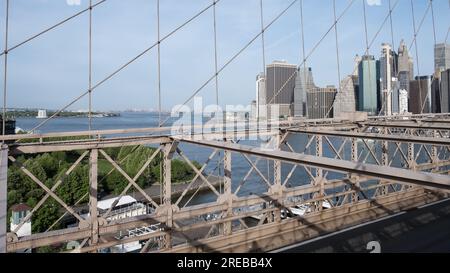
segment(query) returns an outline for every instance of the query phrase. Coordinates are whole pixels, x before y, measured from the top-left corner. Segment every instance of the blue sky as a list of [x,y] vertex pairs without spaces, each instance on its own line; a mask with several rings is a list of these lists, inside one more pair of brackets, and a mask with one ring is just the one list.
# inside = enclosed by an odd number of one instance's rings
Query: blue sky
[[[8,94],[7,103],[9,107],[31,107],[55,109],[63,106],[88,89],[88,17],[87,13],[11,52],[9,56]],[[156,41],[156,0],[108,0],[93,10],[93,80],[95,84]],[[169,110],[175,105],[182,102],[214,74],[213,14],[211,9],[161,44],[163,109]],[[157,59],[156,48],[93,92],[93,107],[98,110],[157,109]],[[219,66],[224,64],[260,31],[259,0],[222,0],[217,5],[218,48]],[[10,0],[10,47],[49,26],[87,7],[89,1],[81,0],[81,6],[68,5],[66,0]],[[259,38],[219,76],[220,104],[248,104],[255,97],[255,77],[262,69],[261,42]],[[301,64],[300,5],[296,4],[266,32],[266,63],[281,59],[296,64]],[[362,0],[356,0],[338,26],[342,76],[352,73],[354,55],[364,53],[365,44],[362,7]],[[305,46],[308,53],[333,22],[332,0],[304,0],[305,26]],[[320,86],[338,84],[334,32],[330,32],[308,61],[308,65],[312,67],[316,83]],[[161,0],[161,36],[165,35],[213,1],[211,0]],[[420,74],[431,74],[433,70],[433,40],[431,13],[428,13],[418,37]],[[396,48],[402,38],[410,45],[413,38],[410,0],[400,0],[393,14],[393,19]],[[442,43],[450,25],[449,0],[434,0],[437,41]],[[388,0],[381,0],[381,5],[367,6],[369,41],[373,37],[388,11]],[[264,0],[264,15],[266,24],[291,3],[291,0]],[[381,42],[391,42],[390,27],[387,23],[369,53],[379,56]],[[206,104],[215,102],[215,91],[213,81],[200,93]],[[417,26],[425,11],[428,0],[414,0]],[[1,0],[0,45],[4,45],[5,0]],[[337,0],[337,13],[341,13],[350,0]],[[88,104],[86,99],[82,99],[70,109],[86,109]],[[3,57],[0,61],[3,76]]]

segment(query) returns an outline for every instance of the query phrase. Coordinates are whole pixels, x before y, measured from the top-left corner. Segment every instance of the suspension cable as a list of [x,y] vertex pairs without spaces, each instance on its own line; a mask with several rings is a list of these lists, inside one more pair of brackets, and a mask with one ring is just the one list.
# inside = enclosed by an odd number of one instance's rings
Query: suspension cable
[[[304,35],[304,24],[303,5],[303,0],[300,0],[300,10],[301,30],[302,50],[303,73],[303,78],[304,76],[302,83],[304,87],[301,100],[302,106],[301,108],[302,110],[301,116],[307,116],[307,109],[302,108],[307,105],[306,100],[307,100],[307,96],[306,92],[308,87],[308,84],[310,79],[307,79],[307,75],[306,68],[307,70],[306,59],[305,36]],[[300,65],[299,68],[301,67]]]
[[[260,32],[257,34],[243,47],[234,55],[218,70],[218,74],[219,74],[224,70],[251,45],[261,36],[262,32]],[[183,103],[179,105],[175,111],[176,112],[180,111],[182,107],[192,100],[198,93],[214,79],[215,75],[213,75],[200,87],[193,92],[192,95],[187,98]],[[269,28],[276,22],[278,21],[280,17],[288,11],[298,0],[294,0],[282,11],[267,25],[265,26],[263,30],[265,31]],[[164,120],[163,123],[164,124],[168,121],[170,117]]]
[[[91,89],[92,93],[99,87],[112,78],[118,74],[123,70],[140,58],[145,55],[159,44],[166,40],[172,36],[177,32],[193,21],[212,7],[212,3],[197,13],[189,19],[170,32],[152,45],[141,52],[133,58],[93,86]],[[34,131],[38,129],[44,125],[49,121],[67,109],[81,99],[87,95],[90,91],[86,91],[81,94],[63,107],[57,111],[51,116],[44,120],[30,131]],[[220,1],[222,0],[216,0],[216,3]]]
[[[391,41],[392,47],[392,51],[396,50],[395,49],[394,29],[393,23],[392,12],[392,5],[391,0],[389,0],[389,11],[390,31]],[[397,58],[394,57],[393,59],[394,69],[398,69],[394,73],[398,79],[399,75],[399,71],[397,65]],[[378,116],[381,116],[384,110],[386,110],[385,108],[386,104],[382,103],[380,111],[378,112]],[[394,88],[394,87],[391,86],[391,91],[390,89],[387,95],[387,96],[391,96],[393,92]],[[387,53],[390,54],[390,53],[391,52]]]
[[366,54],[369,54],[369,49],[370,49],[369,45],[368,36],[367,17],[366,12],[366,0],[362,0],[363,4],[363,8],[364,26],[365,35],[366,49]]
[[[368,40],[368,30],[367,23],[366,4],[366,0],[362,0],[363,4],[363,13],[364,29],[366,45],[366,56],[369,56],[370,48]],[[368,67],[369,83],[373,82],[370,80],[372,80],[370,60],[369,59]],[[377,106],[374,107],[377,108]],[[375,111],[376,113],[376,108]]]
[[89,77],[88,81],[89,95],[89,112],[88,116],[89,122],[89,131],[93,130],[92,129],[92,0],[90,0],[89,3],[89,42],[88,40],[89,46],[89,58],[88,56],[89,62]]
[[[322,36],[309,52],[305,59],[299,66],[302,66],[311,56],[323,41],[329,34],[334,28],[334,22],[330,27]],[[279,94],[293,77],[297,75],[298,71],[296,70],[286,81],[271,99],[267,104],[271,104],[273,101]],[[354,4],[355,0],[351,0],[350,2],[344,10],[340,15],[336,21],[339,22],[342,18],[347,12],[353,4]]]
[[[338,25],[336,13],[336,0],[333,0],[333,7],[334,21],[335,35],[336,55],[337,67],[338,85],[338,92],[339,94],[342,90],[341,89],[341,82],[340,59],[339,48],[338,29]],[[330,107],[325,117],[330,117],[333,107]],[[334,93],[333,103],[333,105],[336,99],[337,93],[335,95]],[[340,109],[342,109],[342,100],[339,101],[340,105]]]
[[445,37],[445,42],[447,42],[450,32],[450,26],[447,31],[447,33]]
[[[422,99],[421,83],[420,74],[420,68],[419,63],[420,65],[419,58],[417,42],[416,23],[414,8],[413,0],[410,0],[411,11],[412,15],[414,33],[414,43],[416,59],[417,70],[418,80],[417,80],[419,92],[419,100],[421,103]],[[428,97],[428,93],[422,105],[421,112],[420,112],[422,115]],[[427,12],[429,9],[429,4],[428,7]]]
[[[366,55],[368,55],[370,50],[374,44],[377,38],[381,32],[384,27],[386,23],[389,18],[389,14],[393,12],[398,5],[398,4],[400,0],[396,0],[396,2],[392,6],[390,9],[389,13],[387,14],[382,22],[379,27],[377,31],[371,40],[367,48],[367,43],[366,45],[366,49],[365,49],[363,54]],[[341,85],[341,89],[345,89],[351,81],[346,81],[348,82],[345,82],[343,88]],[[356,66],[353,71],[352,74],[356,73],[357,69],[358,71],[358,66]],[[333,101],[333,103],[332,106],[334,103]]]
[[429,0],[430,8],[431,8],[432,22],[433,34],[434,40],[434,44],[436,44],[437,43],[436,32],[435,20],[433,4],[433,0]]
[[[426,9],[418,27],[417,28],[417,33],[419,33],[426,17],[427,16],[429,11],[430,11],[431,6],[430,1],[428,5],[427,4],[427,9]],[[409,49],[410,51],[416,42],[417,35],[415,35],[413,40],[410,45]],[[416,24],[415,21],[416,21],[414,18],[414,24]],[[415,17],[415,15],[412,16]],[[416,31],[415,32],[416,34]]]
[[158,40],[157,47],[157,66],[158,96],[158,111],[159,115],[158,124],[160,128],[161,126],[161,119],[162,121],[161,114],[162,108],[161,87],[161,45],[159,41],[160,41],[160,0],[157,0],[157,42]]
[[341,73],[340,68],[340,57],[339,48],[338,29],[338,25],[336,13],[336,0],[333,0],[333,5],[334,19],[335,31],[336,49],[337,66],[338,80],[338,85],[340,86]]
[[[7,96],[7,86],[8,64],[8,55],[9,51],[8,49],[9,27],[9,0],[6,0],[6,7],[5,28],[5,41],[4,46],[5,50],[4,59],[4,80],[3,85],[4,83],[3,90],[3,106],[2,127],[2,136],[6,135],[6,112],[7,102],[6,104]],[[4,143],[4,140],[2,140],[2,143]]]
[[215,79],[216,105],[217,110],[216,111],[216,115],[218,114],[219,110],[219,91],[218,72],[218,56],[217,37],[217,27],[216,2],[217,1],[213,0],[213,17],[214,37],[214,54],[215,60],[214,58],[215,75]]
[[[260,0],[260,21],[261,33],[262,53],[262,69],[264,77],[264,78],[265,95],[267,98],[267,84],[266,65],[265,44],[265,38],[264,21],[264,17],[263,0]],[[267,166],[267,179],[270,179],[269,161],[267,158],[266,162]],[[266,110],[264,111],[266,115],[266,119],[268,118],[269,110],[266,103]],[[257,106],[258,112],[257,117],[258,115],[258,122],[259,120],[259,106]],[[258,105],[259,103],[259,98],[258,100]],[[256,95],[259,96],[259,93]],[[259,86],[258,89],[259,91]]]
[[[69,21],[76,18],[90,10],[89,6],[88,8],[85,9],[71,16],[66,18],[51,26],[47,28],[36,34],[35,34],[19,43],[13,46],[8,49],[8,53],[20,47],[45,34]],[[108,0],[102,0],[92,5],[92,9],[98,6],[107,1]],[[6,54],[6,50],[2,52],[1,51],[0,56],[2,56]]]
[[263,0],[260,0],[260,19],[261,33],[262,51],[262,60],[263,70],[264,76],[266,73],[266,66],[265,47],[265,38],[264,19],[264,15],[263,4]]
[[[219,122],[218,118],[222,115],[219,115],[219,91],[218,70],[218,57],[217,36],[217,25],[216,2],[217,1],[213,0],[213,18],[214,40],[214,61],[215,81],[216,109],[215,118],[217,123],[220,123]],[[221,151],[218,152],[217,160],[217,164],[216,169],[218,170],[219,184],[219,193],[223,192],[222,191],[222,179],[220,179],[220,167]]]

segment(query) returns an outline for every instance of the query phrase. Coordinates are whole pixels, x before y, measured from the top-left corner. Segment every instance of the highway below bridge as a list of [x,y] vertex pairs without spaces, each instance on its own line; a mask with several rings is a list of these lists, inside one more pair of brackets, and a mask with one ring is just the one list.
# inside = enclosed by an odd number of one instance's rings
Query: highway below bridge
[[385,217],[381,219],[346,229],[310,240],[289,246],[273,251],[273,253],[365,253],[377,251],[369,245],[372,242],[378,242],[380,247],[379,252],[384,253],[450,253],[450,199],[446,199],[441,201]]

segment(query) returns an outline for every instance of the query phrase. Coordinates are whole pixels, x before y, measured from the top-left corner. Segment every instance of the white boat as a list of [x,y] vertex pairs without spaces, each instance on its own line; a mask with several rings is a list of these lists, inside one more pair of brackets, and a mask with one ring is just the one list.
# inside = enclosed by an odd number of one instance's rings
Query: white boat
[[46,119],[47,117],[47,111],[45,110],[39,110],[38,113],[39,114],[35,117],[38,119]]
[[[301,204],[303,205],[299,205],[292,207],[288,209],[290,210],[284,209],[281,210],[281,218],[283,219],[295,217],[299,216],[303,216],[308,213],[312,212],[312,205],[310,204]],[[322,204],[322,208],[324,209],[328,209],[332,207],[332,205],[327,201],[323,201]],[[261,220],[264,216],[263,214],[258,214],[260,215],[254,215],[250,217],[257,220]]]

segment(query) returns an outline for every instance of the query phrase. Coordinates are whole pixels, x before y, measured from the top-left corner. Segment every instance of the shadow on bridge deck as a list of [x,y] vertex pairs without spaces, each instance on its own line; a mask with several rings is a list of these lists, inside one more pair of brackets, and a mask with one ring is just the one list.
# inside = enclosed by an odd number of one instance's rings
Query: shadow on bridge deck
[[284,248],[274,252],[289,253],[327,253],[370,252],[367,248],[367,244],[372,241],[376,241],[380,243],[381,247],[381,252],[388,253],[450,253],[450,200],[446,200],[439,203],[398,214],[390,217],[383,220],[359,226],[302,243]]

